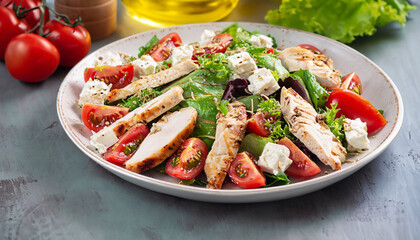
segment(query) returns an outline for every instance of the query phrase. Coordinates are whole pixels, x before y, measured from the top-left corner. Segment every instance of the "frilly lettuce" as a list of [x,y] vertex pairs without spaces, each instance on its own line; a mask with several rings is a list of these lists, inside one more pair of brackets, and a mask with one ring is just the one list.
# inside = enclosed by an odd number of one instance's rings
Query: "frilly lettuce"
[[406,0],[283,0],[279,9],[269,11],[266,16],[267,23],[318,33],[345,43],[350,43],[358,36],[371,35],[375,33],[376,27],[380,27],[394,21],[398,22],[404,27],[409,10],[417,9],[416,7],[408,4]]

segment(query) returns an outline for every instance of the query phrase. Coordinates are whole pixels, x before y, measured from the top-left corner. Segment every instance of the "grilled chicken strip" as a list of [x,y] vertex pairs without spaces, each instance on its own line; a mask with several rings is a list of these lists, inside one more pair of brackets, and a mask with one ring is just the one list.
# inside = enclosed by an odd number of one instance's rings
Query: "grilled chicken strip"
[[188,137],[195,127],[197,116],[197,112],[193,107],[188,107],[182,109],[179,111],[168,114],[162,117],[152,128],[150,132],[140,145],[137,151],[125,164],[126,169],[138,173],[142,172],[155,167],[161,163],[175,152]]
[[129,96],[139,92],[144,89],[158,87],[177,79],[190,73],[193,71],[198,69],[198,66],[192,61],[185,61],[177,64],[170,68],[151,75],[141,77],[137,80],[131,83],[125,87],[121,89],[114,89],[108,94],[107,99],[110,102],[114,102],[114,101],[127,98]]
[[278,56],[282,62],[283,66],[290,72],[301,70],[299,69],[308,70],[314,75],[321,86],[332,89],[340,87],[341,82],[340,75],[340,71],[339,71],[333,67],[333,61],[326,56],[320,54],[316,54],[309,50],[299,47],[291,47],[279,52]]
[[281,91],[281,95],[280,102],[283,115],[290,128],[291,133],[295,135],[301,142],[325,164],[331,166],[332,170],[337,170],[341,169],[341,163],[346,159],[346,151],[339,140],[335,137],[323,120],[323,115],[318,116],[317,113],[313,107],[297,93],[291,88],[287,89],[283,87]]
[[109,126],[106,127],[91,136],[90,144],[90,148],[97,151],[101,154],[105,153],[107,149],[118,141],[118,138],[126,132],[133,126],[138,123],[143,122],[147,123],[153,120],[175,106],[183,100],[183,89],[178,86],[174,86],[165,93],[153,99],[147,103],[140,107],[132,111],[122,118],[118,120]]
[[212,146],[212,148],[207,157],[204,169],[208,180],[207,188],[216,189],[221,189],[224,180],[231,163],[236,156],[240,145],[245,133],[247,120],[246,109],[242,103],[238,102],[228,104],[228,112],[225,117],[223,114],[219,114],[217,122],[215,141]]

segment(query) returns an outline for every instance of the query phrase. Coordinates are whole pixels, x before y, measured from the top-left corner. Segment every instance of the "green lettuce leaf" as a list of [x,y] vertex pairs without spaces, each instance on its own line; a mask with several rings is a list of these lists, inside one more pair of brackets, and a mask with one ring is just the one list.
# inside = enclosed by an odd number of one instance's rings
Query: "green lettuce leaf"
[[329,94],[316,80],[316,78],[310,71],[306,70],[300,70],[295,72],[291,75],[294,79],[298,79],[302,80],[306,88],[307,89],[312,102],[315,109],[318,111],[326,105],[324,104],[328,101]]
[[345,43],[350,43],[358,36],[371,35],[375,33],[377,27],[383,26],[394,21],[399,22],[403,27],[409,11],[417,8],[408,4],[406,0],[311,0],[283,0],[279,9],[269,11],[266,16],[267,23],[300,29],[307,31],[318,33]]

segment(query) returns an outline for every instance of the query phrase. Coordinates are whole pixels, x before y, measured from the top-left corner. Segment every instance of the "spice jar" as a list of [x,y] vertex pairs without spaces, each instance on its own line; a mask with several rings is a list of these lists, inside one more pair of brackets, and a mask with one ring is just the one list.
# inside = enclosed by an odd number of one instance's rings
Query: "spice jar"
[[84,26],[89,32],[91,36],[92,40],[97,40],[108,36],[114,32],[116,28],[117,14],[117,0],[55,0],[54,5],[55,9],[58,13],[65,14],[72,20],[79,16],[82,18],[82,22]]

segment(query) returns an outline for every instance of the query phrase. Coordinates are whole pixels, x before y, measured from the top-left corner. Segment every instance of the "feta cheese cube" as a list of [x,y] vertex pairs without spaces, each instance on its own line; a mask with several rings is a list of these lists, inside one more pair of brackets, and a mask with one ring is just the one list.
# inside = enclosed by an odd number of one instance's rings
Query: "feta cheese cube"
[[289,158],[290,152],[288,148],[282,145],[277,144],[273,143],[267,143],[264,148],[263,152],[258,161],[258,166],[261,167],[262,171],[270,173],[276,175],[280,173],[284,173],[293,161]]
[[272,48],[273,46],[273,39],[270,37],[263,35],[257,35],[259,36],[254,35],[250,37],[250,42],[253,46],[260,47]]
[[84,104],[97,104],[99,105],[104,104],[106,98],[110,91],[112,84],[108,85],[104,82],[99,80],[91,80],[90,78],[90,80],[86,82],[80,94],[80,99],[79,97],[78,103],[79,107],[83,107]]
[[207,44],[211,42],[214,36],[215,38],[216,34],[213,30],[204,30],[201,35],[200,38],[200,45],[202,46]]
[[251,72],[257,69],[256,62],[252,59],[248,52],[241,52],[239,53],[238,53],[228,57],[228,65],[231,70],[238,75],[243,78],[247,78],[253,73]]
[[115,66],[122,65],[126,62],[125,61],[121,56],[121,54],[117,53],[110,52],[106,52],[104,56],[101,56],[96,59],[94,64],[95,68],[97,66]]
[[357,152],[367,150],[369,149],[369,144],[370,142],[368,138],[367,128],[366,123],[361,121],[360,118],[353,120],[346,118],[343,121],[344,129],[346,140],[348,144],[347,149],[351,152]]
[[118,137],[116,135],[114,131],[111,127],[106,127],[101,130],[95,134],[91,136],[91,138],[90,143],[88,147],[93,150],[99,152],[97,153],[104,154],[107,150],[107,149],[113,145],[118,141]]
[[250,86],[249,84],[248,89],[251,93],[256,94],[263,94],[267,96],[268,96],[274,93],[278,90],[280,89],[280,87],[278,83],[269,69],[265,68],[259,68],[261,69],[256,69],[251,76],[250,75],[248,79],[250,82]]
[[183,46],[177,47],[172,49],[172,53],[171,57],[172,61],[172,65],[175,65],[179,63],[184,61],[191,60],[194,50],[193,46],[189,45],[181,45]]
[[141,76],[145,76],[150,75],[156,73],[157,62],[149,55],[144,55],[139,59],[137,59],[132,62],[132,64],[134,67],[135,71],[135,75],[137,78]]

